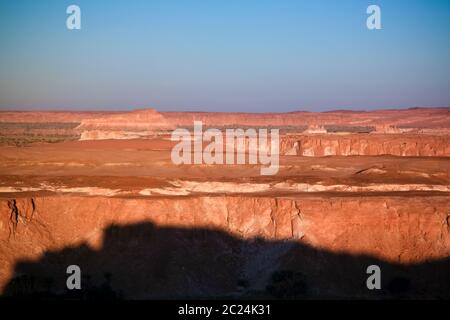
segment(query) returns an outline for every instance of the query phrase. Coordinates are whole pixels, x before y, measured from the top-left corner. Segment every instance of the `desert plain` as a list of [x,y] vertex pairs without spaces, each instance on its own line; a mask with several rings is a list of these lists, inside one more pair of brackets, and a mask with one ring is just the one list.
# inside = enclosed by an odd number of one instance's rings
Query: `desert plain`
[[[166,112],[149,109],[122,112],[18,111],[0,111],[0,293],[3,297],[160,299],[193,298],[268,298],[333,299],[450,298],[450,108],[412,108],[401,110],[306,112],[246,114],[242,113]],[[207,128],[276,128],[280,130],[279,169],[276,175],[261,176],[260,165],[174,164],[170,156],[174,145],[170,134],[177,128],[192,128],[194,121],[201,121]],[[76,264],[82,271],[82,290],[66,290],[67,268]],[[368,290],[367,268],[372,265],[380,266],[381,289]]]

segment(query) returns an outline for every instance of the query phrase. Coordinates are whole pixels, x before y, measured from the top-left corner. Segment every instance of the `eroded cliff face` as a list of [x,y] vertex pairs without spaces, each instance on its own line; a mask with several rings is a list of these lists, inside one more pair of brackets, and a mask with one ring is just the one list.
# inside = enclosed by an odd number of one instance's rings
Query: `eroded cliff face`
[[134,139],[151,136],[157,132],[176,128],[159,113],[153,109],[144,109],[129,112],[125,112],[106,115],[96,118],[91,118],[83,120],[80,125],[76,128],[81,134],[80,140],[95,140],[118,139]]
[[280,153],[286,155],[296,155],[312,157],[323,156],[354,156],[358,155],[363,156],[391,155],[398,156],[450,156],[450,145],[448,136],[406,135],[359,134],[357,135],[324,135],[300,135],[284,136],[280,142]]
[[[298,273],[308,285],[309,294],[321,297],[367,296],[365,268],[371,263],[382,264],[386,270],[385,281],[390,281],[400,274],[410,277],[421,270],[427,273],[413,279],[414,293],[441,296],[449,293],[449,274],[442,265],[423,266],[422,264],[450,257],[450,218],[448,196],[411,197],[395,196],[334,196],[324,197],[312,195],[288,198],[227,196],[209,197],[166,197],[147,199],[63,196],[5,199],[0,202],[0,288],[5,295],[21,294],[23,290],[37,292],[45,289],[46,279],[53,283],[51,291],[60,292],[65,290],[65,268],[71,264],[78,264],[89,277],[88,281],[101,285],[105,274],[113,275],[109,286],[126,298],[228,296],[264,292],[275,285],[273,275],[279,270],[290,270],[288,274],[295,278]],[[34,275],[38,279],[31,289],[19,282],[21,274]]]

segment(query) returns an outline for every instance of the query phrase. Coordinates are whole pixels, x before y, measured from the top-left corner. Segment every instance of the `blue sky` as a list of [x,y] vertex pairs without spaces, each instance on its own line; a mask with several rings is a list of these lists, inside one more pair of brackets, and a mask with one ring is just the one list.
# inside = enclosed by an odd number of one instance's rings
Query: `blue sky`
[[[0,0],[0,109],[35,109],[116,110],[151,107],[166,111],[176,110],[233,111],[263,112],[274,111],[350,109],[399,108],[422,106],[450,106],[450,0],[329,0],[323,1],[277,0],[112,0]],[[66,7],[71,4],[79,4],[82,14],[82,30],[70,31],[66,28]],[[382,30],[370,31],[366,28],[366,7],[371,4],[380,5],[382,14]]]

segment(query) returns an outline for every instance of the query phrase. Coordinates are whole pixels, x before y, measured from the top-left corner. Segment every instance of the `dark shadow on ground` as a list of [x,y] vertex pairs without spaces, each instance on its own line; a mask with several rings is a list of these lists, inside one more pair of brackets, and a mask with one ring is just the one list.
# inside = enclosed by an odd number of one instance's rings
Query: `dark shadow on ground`
[[[271,241],[259,238],[248,240],[239,239],[221,231],[205,229],[161,228],[149,223],[143,223],[127,226],[111,226],[105,229],[103,247],[97,251],[86,245],[66,248],[60,251],[45,253],[38,262],[21,261],[16,264],[14,275],[3,292],[3,298],[83,299],[206,298],[268,298],[299,299],[336,298],[401,299],[420,298],[435,299],[450,298],[450,259],[408,266],[387,263],[370,257],[336,253],[315,249],[298,242],[288,241]],[[70,265],[79,265],[82,273],[81,282],[82,290],[66,290],[66,268]],[[368,290],[366,286],[368,265],[378,265],[381,269],[382,290]]]

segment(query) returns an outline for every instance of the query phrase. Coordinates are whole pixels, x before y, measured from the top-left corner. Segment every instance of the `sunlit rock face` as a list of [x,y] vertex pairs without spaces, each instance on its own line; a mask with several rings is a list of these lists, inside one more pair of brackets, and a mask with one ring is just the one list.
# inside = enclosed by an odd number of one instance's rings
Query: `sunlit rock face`
[[283,137],[281,140],[280,153],[286,155],[294,155],[311,157],[332,156],[375,156],[382,155],[405,156],[431,156],[446,157],[450,156],[450,135],[410,135],[406,134],[402,135],[362,134],[352,135],[291,135]]
[[[107,298],[143,299],[148,298],[367,298],[372,299],[409,298],[450,298],[450,242],[449,109],[442,108],[364,112],[339,111],[320,113],[297,112],[285,114],[267,114],[159,113],[154,110],[88,113],[64,112],[0,113],[0,295],[5,297],[80,298],[84,299]],[[203,121],[204,128],[280,128],[279,169],[275,175],[261,176],[261,164],[175,164],[170,156],[176,142],[171,140],[171,130],[176,127],[192,128],[194,120]],[[81,268],[83,291],[70,293],[66,288],[68,265],[77,265]],[[367,290],[367,268],[372,265],[381,267],[382,290]],[[246,138],[244,155],[257,151],[259,144],[253,145]]]
[[269,126],[280,127],[287,126],[300,128],[302,126],[305,131],[308,127],[315,128],[323,127],[328,130],[335,131],[333,127],[345,127],[349,129],[360,127],[372,127],[374,132],[395,133],[409,131],[413,128],[416,129],[432,129],[436,132],[448,132],[450,120],[450,115],[449,108],[411,108],[413,109],[394,110],[358,111],[347,111],[347,110],[323,112],[307,112],[303,111],[284,113],[237,113],[223,112],[219,113],[207,112],[162,112],[165,118],[173,124],[181,126],[191,126],[194,120],[201,121],[206,125],[211,126],[231,126],[235,125],[262,126]]
[[168,130],[175,128],[159,113],[153,109],[147,109],[129,112],[117,113],[96,118],[83,120],[79,126],[76,129],[81,132],[80,140],[94,140],[117,139],[134,139],[141,138],[153,135],[160,131]]
[[[55,293],[65,291],[56,284],[63,284],[65,263],[79,264],[98,286],[102,284],[104,274],[112,274],[111,289],[127,298],[227,296],[245,294],[239,286],[241,280],[247,283],[247,295],[254,291],[266,294],[274,272],[286,270],[304,275],[311,295],[318,297],[333,296],[371,297],[353,280],[363,278],[366,262],[386,265],[386,279],[393,278],[398,274],[414,278],[407,268],[424,268],[423,281],[430,280],[430,271],[442,276],[442,267],[426,267],[426,263],[447,258],[450,254],[450,237],[448,215],[448,197],[417,198],[405,201],[404,197],[330,197],[310,196],[297,199],[274,199],[270,197],[203,197],[144,199],[128,199],[97,197],[57,197],[20,198],[0,201],[0,225],[2,262],[0,266],[0,280],[4,293],[13,294],[19,290],[11,280],[20,277],[21,272],[31,272],[37,281],[37,290],[46,290],[40,286],[45,278],[53,279]],[[444,294],[447,288],[444,281],[429,284],[436,294]],[[329,284],[333,269],[350,282],[343,284],[340,278]],[[427,288],[422,281],[414,280],[419,288]],[[151,280],[153,287],[144,287]],[[214,278],[209,274],[214,269]]]

